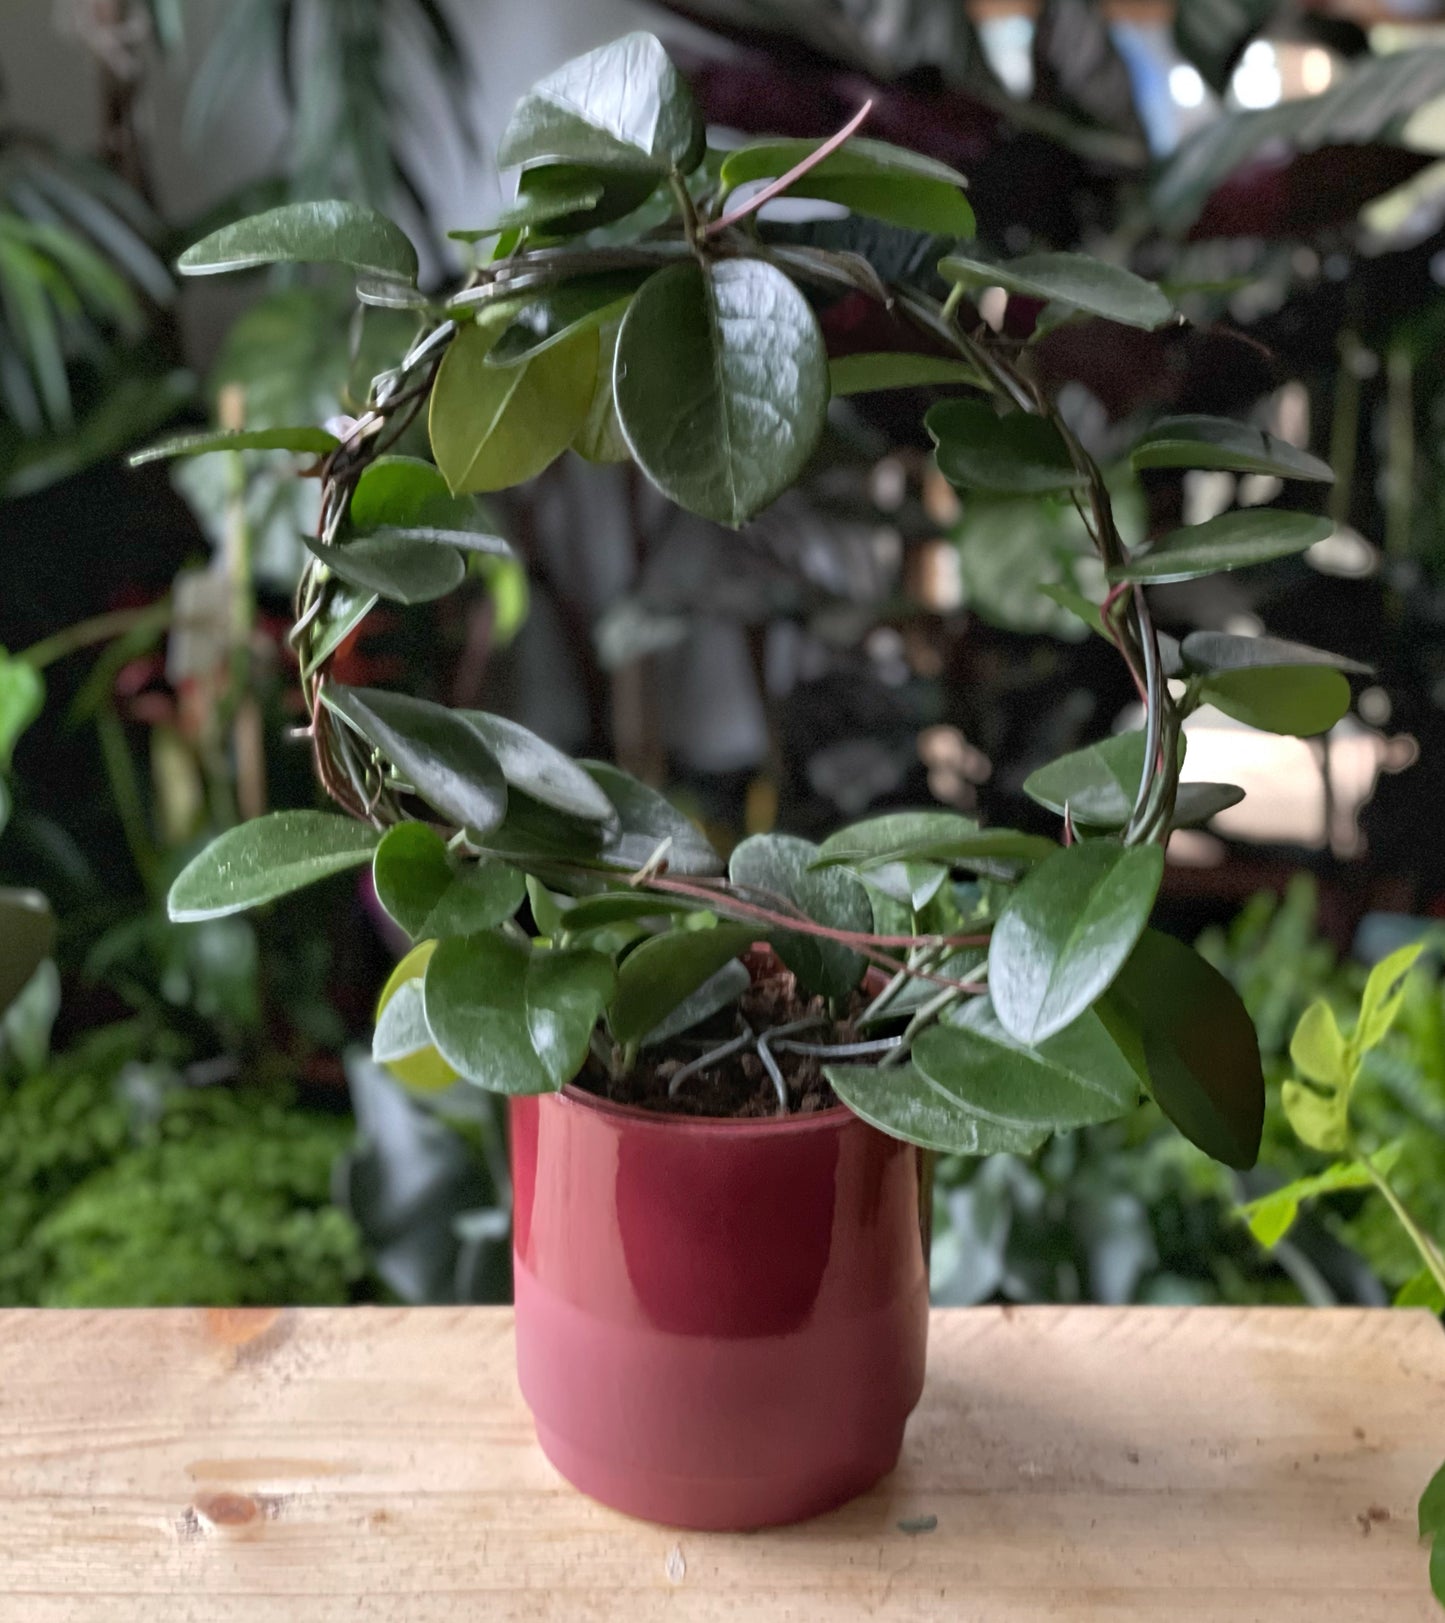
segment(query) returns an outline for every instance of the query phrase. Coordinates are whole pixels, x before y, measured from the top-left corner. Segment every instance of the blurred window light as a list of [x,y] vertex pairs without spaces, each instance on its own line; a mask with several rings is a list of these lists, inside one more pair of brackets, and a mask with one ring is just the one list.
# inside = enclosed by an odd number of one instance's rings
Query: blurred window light
[[1179,63],[1171,68],[1168,79],[1170,93],[1177,106],[1192,109],[1203,105],[1206,89],[1202,76],[1192,64]]
[[1034,77],[1032,53],[1034,26],[1033,18],[1025,15],[983,17],[978,24],[978,37],[989,64],[1007,91],[1015,97],[1026,99],[1033,93]]
[[1231,81],[1231,93],[1240,107],[1248,109],[1262,109],[1278,104],[1282,93],[1282,80],[1275,48],[1268,41],[1256,40],[1247,47]]
[[1334,77],[1334,64],[1329,52],[1318,46],[1311,46],[1304,51],[1300,65],[1301,87],[1307,95],[1318,95],[1328,89]]

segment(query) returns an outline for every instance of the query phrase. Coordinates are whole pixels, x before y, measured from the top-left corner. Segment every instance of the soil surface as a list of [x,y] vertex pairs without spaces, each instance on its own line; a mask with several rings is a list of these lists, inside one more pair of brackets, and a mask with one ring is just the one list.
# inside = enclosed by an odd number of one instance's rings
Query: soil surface
[[[593,1058],[574,1084],[610,1101],[664,1114],[713,1118],[777,1117],[780,1113],[777,1092],[757,1051],[745,1048],[686,1078],[675,1096],[669,1098],[668,1087],[677,1071],[741,1032],[738,1015],[759,1035],[813,1015],[821,1020],[815,1028],[793,1034],[791,1040],[813,1044],[857,1041],[852,1021],[866,1004],[861,994],[855,994],[844,1021],[829,1020],[825,999],[803,995],[790,971],[770,967],[762,972],[738,1003],[679,1038],[642,1053],[629,1075],[611,1079],[601,1064]],[[809,1114],[835,1106],[837,1098],[822,1072],[824,1057],[774,1051],[774,1056],[789,1090],[789,1115]]]

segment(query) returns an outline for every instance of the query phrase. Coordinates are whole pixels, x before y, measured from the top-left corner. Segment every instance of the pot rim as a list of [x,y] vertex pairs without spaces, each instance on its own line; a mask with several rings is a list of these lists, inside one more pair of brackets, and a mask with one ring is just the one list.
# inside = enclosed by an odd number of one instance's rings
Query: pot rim
[[537,1097],[596,1111],[654,1131],[673,1133],[682,1131],[731,1137],[783,1133],[801,1133],[842,1130],[851,1122],[862,1123],[862,1119],[840,1102],[825,1109],[798,1115],[741,1118],[673,1115],[615,1102],[569,1083],[555,1094],[542,1094]]

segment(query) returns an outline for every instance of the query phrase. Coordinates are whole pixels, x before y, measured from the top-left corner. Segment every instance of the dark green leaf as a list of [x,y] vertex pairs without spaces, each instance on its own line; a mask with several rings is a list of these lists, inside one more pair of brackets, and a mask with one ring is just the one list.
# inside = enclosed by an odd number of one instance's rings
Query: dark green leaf
[[501,489],[527,481],[548,466],[570,444],[586,418],[595,387],[598,341],[595,329],[579,329],[551,347],[508,367],[487,366],[486,357],[498,334],[494,324],[465,326],[447,350],[430,398],[429,429],[433,455],[452,492],[475,492]]
[[[912,230],[955,238],[972,238],[975,230],[974,214],[964,194],[965,176],[935,160],[883,142],[854,137],[816,164],[788,188],[788,194],[834,202],[861,214]],[[773,140],[748,145],[728,153],[720,168],[723,195],[744,183],[783,176],[815,151],[819,143],[806,140]]]
[[1418,1528],[1420,1538],[1432,1536],[1438,1541],[1445,1540],[1445,1464],[1432,1477],[1421,1497],[1418,1508]]
[[1172,822],[1174,827],[1194,827],[1206,823],[1219,813],[1241,802],[1245,797],[1245,791],[1237,785],[1202,781],[1179,784]]
[[541,804],[585,821],[615,827],[619,816],[605,792],[581,765],[518,723],[491,713],[467,710],[458,712],[476,729],[499,764],[509,786],[519,789]]
[[647,940],[624,958],[619,969],[616,992],[609,1011],[609,1022],[615,1039],[622,1044],[640,1043],[669,1014],[729,962],[752,945],[758,932],[747,926],[724,923],[708,930],[677,929]]
[[303,538],[308,549],[338,577],[354,587],[403,604],[425,603],[450,594],[465,578],[465,562],[455,547],[441,546],[432,541],[407,537],[403,532],[367,534],[337,545],[327,545],[309,536]]
[[356,532],[448,532],[457,535],[452,544],[471,551],[506,552],[506,544],[489,533],[491,527],[474,496],[453,496],[439,468],[419,458],[392,455],[379,458],[365,467],[354,489],[348,511],[349,526]]
[[[830,928],[865,933],[872,928],[872,905],[858,880],[842,868],[812,868],[821,851],[810,842],[787,835],[759,835],[746,839],[734,849],[729,862],[729,877],[750,903],[776,910],[778,897],[794,905],[815,922]],[[867,962],[854,948],[825,938],[773,928],[766,934],[780,957],[807,990],[831,998],[844,998],[861,982]]]
[[56,936],[56,923],[46,898],[34,890],[0,889],[0,1014],[9,1008],[53,949]]
[[603,928],[617,923],[651,919],[663,919],[672,914],[708,911],[705,905],[691,899],[641,890],[606,890],[596,895],[582,897],[566,906],[559,916],[559,928],[571,933]]
[[[1024,781],[1024,791],[1035,801],[1062,816],[1066,809],[1076,822],[1094,828],[1121,828],[1128,822],[1143,774],[1146,736],[1142,730],[1115,735],[1064,756],[1035,771]],[[1179,758],[1183,760],[1184,746],[1181,740]]]
[[338,579],[330,588],[325,605],[310,628],[309,656],[302,675],[309,676],[325,662],[367,616],[379,601],[379,594]]
[[554,1091],[560,1086],[536,1051],[528,1023],[528,977],[532,954],[493,932],[442,941],[427,964],[423,992],[426,1021],[439,1054],[462,1077],[493,1092],[508,1095],[536,1094]]
[[1038,1148],[1048,1136],[1048,1129],[1029,1129],[1003,1124],[972,1111],[950,1090],[927,1077],[912,1063],[887,1068],[841,1065],[824,1066],[824,1073],[841,1100],[858,1116],[889,1135],[946,1154],[982,1156],[1000,1153],[1028,1155]]
[[1100,1001],[1099,1012],[1113,1037],[1165,1114],[1191,1142],[1211,1156],[1237,1168],[1248,1169],[1257,1158],[1264,1113],[1265,1091],[1257,1038],[1250,1017],[1228,981],[1187,946],[1170,936],[1147,930],[1107,996]]
[[1099,839],[1060,850],[1036,867],[1021,883],[994,927],[989,954],[989,979],[993,1005],[1005,1030],[1020,1043],[1038,1044],[1067,1027],[1106,990],[1132,952],[1147,923],[1162,878],[1164,861],[1162,849],[1153,845],[1125,848]]
[[1229,419],[1204,416],[1182,416],[1160,420],[1134,447],[1130,458],[1135,469],[1158,468],[1218,469],[1332,484],[1335,475],[1326,463],[1266,431]]
[[336,436],[321,428],[295,427],[239,431],[200,431],[171,436],[133,453],[127,459],[130,466],[134,467],[156,460],[224,451],[281,450],[304,454],[325,455],[339,444]]
[[602,198],[604,189],[601,174],[573,166],[545,165],[523,173],[522,180],[532,182],[525,190],[520,189],[515,202],[500,213],[492,225],[476,230],[452,230],[447,235],[454,240],[471,243],[521,228],[545,224],[567,215],[591,210]]
[[463,862],[454,861],[441,837],[424,823],[404,822],[388,830],[374,854],[373,875],[377,896],[387,913],[415,940],[472,934],[495,926],[515,913],[524,893],[524,878],[509,865],[486,858]]
[[599,348],[597,374],[593,396],[585,421],[572,442],[572,449],[589,462],[607,464],[630,461],[630,452],[616,409],[613,378],[616,350],[621,321],[620,317],[606,321],[599,330]]
[[932,406],[924,422],[935,443],[938,468],[951,483],[997,494],[1037,495],[1076,488],[1086,482],[1086,476],[1076,469],[1056,428],[1046,419],[1017,411],[1001,418],[990,405],[979,401],[951,400]]
[[557,1088],[565,1086],[580,1071],[587,1056],[591,1033],[617,987],[613,960],[599,952],[587,950],[537,950],[531,956],[525,976],[526,1024],[536,1053]]
[[1185,527],[1169,533],[1128,564],[1108,571],[1110,581],[1179,582],[1267,562],[1301,552],[1332,534],[1335,525],[1327,518],[1275,509],[1259,508],[1231,511],[1197,525]]
[[687,174],[702,160],[704,129],[688,87],[655,36],[638,31],[572,60],[538,82],[518,103],[498,145],[497,162],[502,168],[554,159],[664,173],[675,168]]
[[1211,631],[1197,631],[1188,634],[1180,645],[1184,668],[1196,672],[1215,672],[1290,665],[1324,666],[1362,676],[1374,675],[1372,667],[1339,655],[1300,644],[1264,636],[1243,636]]
[[531,355],[539,354],[573,334],[588,329],[599,329],[614,318],[619,320],[647,273],[637,270],[613,272],[575,278],[532,298],[520,307],[484,359],[487,366],[509,366]]
[[991,864],[999,861],[1033,863],[1053,853],[1058,847],[1048,839],[1005,829],[980,829],[972,820],[953,813],[926,811],[885,814],[846,828],[823,842],[815,867],[843,865],[864,870],[891,863],[941,863],[966,867]]
[[751,984],[751,977],[745,965],[736,958],[726,963],[693,992],[681,1000],[659,1024],[651,1029],[642,1040],[641,1047],[655,1046],[687,1031],[736,1002]]
[[[622,219],[642,207],[660,184],[656,170],[629,170],[582,164],[541,164],[524,170],[519,178],[517,202],[508,213],[518,215],[536,212],[539,199],[545,218],[531,221],[533,232],[555,239],[596,229]],[[594,201],[566,210],[557,206],[569,193],[575,197],[585,190]]]
[[578,762],[603,791],[619,815],[619,832],[609,838],[606,849],[607,859],[621,867],[637,869],[650,860],[667,841],[666,859],[670,873],[684,877],[714,876],[723,872],[723,864],[704,833],[662,794],[621,769],[603,762],[589,760]]
[[785,274],[759,260],[735,259],[701,265],[685,262],[656,273],[635,296],[620,329],[614,375],[615,401],[626,439],[638,464],[665,495],[695,513],[727,525],[739,526],[787,489],[801,473],[822,432],[829,396],[828,363],[821,332],[809,303]]
[[464,713],[406,695],[375,689],[351,688],[332,683],[323,689],[324,701],[388,759],[421,798],[461,826],[484,834],[499,825],[508,808],[506,778],[484,735]]
[[287,204],[221,228],[183,252],[177,266],[186,275],[204,275],[284,262],[346,264],[357,271],[415,282],[418,266],[415,249],[402,231],[383,215],[364,205],[340,201],[313,201]]
[[871,352],[838,357],[829,363],[831,391],[835,397],[885,390],[943,385],[985,386],[981,374],[967,363],[946,357],[895,352]]
[[1199,696],[1229,716],[1261,731],[1305,737],[1326,732],[1348,712],[1352,698],[1348,681],[1337,669],[1302,665],[1243,667],[1215,673],[1200,683]]
[[168,915],[174,922],[194,922],[240,912],[369,861],[380,837],[377,830],[342,816],[314,811],[284,811],[258,818],[223,833],[187,864],[171,886],[168,899]]
[[358,279],[355,286],[356,298],[361,305],[379,309],[409,312],[423,312],[433,308],[434,302],[410,283],[384,277],[363,276]]
[[1145,330],[1155,330],[1175,319],[1176,311],[1167,297],[1154,285],[1121,268],[1075,253],[1040,253],[999,264],[956,255],[943,258],[938,265],[939,274],[967,288],[1000,286],[1010,293],[1067,306],[1086,313]]
[[604,849],[608,832],[602,824],[566,813],[532,798],[522,790],[509,787],[506,820],[497,828],[484,833],[471,829],[473,843],[481,843],[488,851],[526,865],[558,861],[594,866],[604,865]]

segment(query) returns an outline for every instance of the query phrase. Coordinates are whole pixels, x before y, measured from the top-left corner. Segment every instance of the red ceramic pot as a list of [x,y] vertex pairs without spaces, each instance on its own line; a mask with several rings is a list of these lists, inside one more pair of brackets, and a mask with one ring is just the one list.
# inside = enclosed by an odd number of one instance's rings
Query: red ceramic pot
[[661,1523],[701,1529],[747,1529],[801,1520],[857,1496],[893,1468],[924,1377],[928,1301],[926,1259],[920,1228],[920,1153],[840,1109],[777,1120],[671,1118],[608,1103],[570,1086],[560,1094],[511,1101],[517,1359],[520,1384],[548,1459],[579,1489],[614,1508]]

